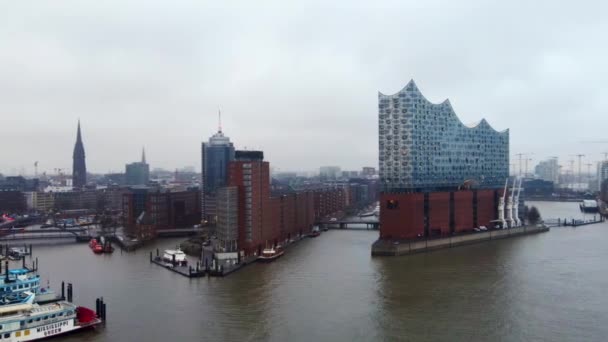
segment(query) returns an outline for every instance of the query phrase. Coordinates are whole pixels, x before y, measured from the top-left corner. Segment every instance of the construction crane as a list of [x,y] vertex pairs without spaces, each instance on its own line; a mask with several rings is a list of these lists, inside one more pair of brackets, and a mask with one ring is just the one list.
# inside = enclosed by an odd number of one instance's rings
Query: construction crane
[[522,175],[522,157],[527,155],[523,153],[517,153],[519,154],[514,155],[519,157],[519,177],[523,176]]
[[574,155],[578,158],[578,180],[579,186],[581,182],[582,184],[581,171],[581,161],[582,157],[586,157],[585,156],[584,154],[576,154],[578,155]]

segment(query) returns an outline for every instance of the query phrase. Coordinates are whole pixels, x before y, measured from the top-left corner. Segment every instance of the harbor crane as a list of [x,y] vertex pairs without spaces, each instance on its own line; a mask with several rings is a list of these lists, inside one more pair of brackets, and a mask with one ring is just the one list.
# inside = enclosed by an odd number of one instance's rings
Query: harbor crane
[[[514,200],[514,189],[516,184],[517,178],[514,178],[513,183],[513,185],[511,189],[511,194],[512,195],[508,196],[509,189],[505,189],[507,190],[505,192],[508,197],[507,196],[506,215],[506,220],[508,221],[509,227],[509,228],[514,226],[513,212]],[[508,184],[508,180],[507,178],[507,182]]]
[[505,199],[507,191],[508,181],[508,177],[505,181],[505,184],[503,193],[502,197],[499,198],[498,211],[498,216],[499,214],[498,220],[501,224],[503,229],[504,228],[506,227],[505,212]]
[[519,199],[522,186],[522,183],[523,179],[519,178],[517,189],[513,189],[513,194],[514,198],[512,210],[515,222],[515,226],[518,227],[522,225],[522,223],[519,217]]

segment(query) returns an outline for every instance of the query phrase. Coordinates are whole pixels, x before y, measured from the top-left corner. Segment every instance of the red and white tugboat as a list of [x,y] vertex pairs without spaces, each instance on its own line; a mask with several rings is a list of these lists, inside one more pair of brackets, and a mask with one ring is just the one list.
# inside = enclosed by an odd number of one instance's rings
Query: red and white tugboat
[[260,255],[257,260],[263,262],[271,262],[277,259],[282,256],[284,253],[283,249],[280,245],[275,248],[265,248]]

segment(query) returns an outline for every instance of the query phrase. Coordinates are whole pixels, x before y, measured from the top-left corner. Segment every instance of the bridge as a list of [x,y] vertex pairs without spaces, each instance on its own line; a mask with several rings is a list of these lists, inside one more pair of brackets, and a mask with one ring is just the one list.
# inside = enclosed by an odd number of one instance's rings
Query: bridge
[[32,240],[35,239],[60,239],[73,238],[77,241],[88,241],[91,237],[88,229],[80,227],[68,228],[56,227],[42,228],[38,225],[36,226],[28,227],[24,229],[13,229],[0,233],[0,241]]
[[379,219],[363,219],[355,217],[346,217],[346,218],[335,220],[321,220],[315,223],[321,228],[325,228],[352,229],[363,229],[362,227],[364,224],[366,230],[372,229],[373,230],[378,230],[380,226]]

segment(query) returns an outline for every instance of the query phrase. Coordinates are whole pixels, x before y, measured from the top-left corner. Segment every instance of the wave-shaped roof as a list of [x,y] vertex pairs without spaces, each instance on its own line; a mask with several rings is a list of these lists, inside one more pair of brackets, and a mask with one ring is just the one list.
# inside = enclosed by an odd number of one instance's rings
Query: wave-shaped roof
[[[419,97],[429,105],[433,106],[438,107],[446,108],[455,119],[463,126],[470,129],[489,129],[497,133],[502,134],[508,134],[509,129],[499,131],[495,129],[489,124],[485,118],[471,125],[467,125],[462,122],[454,110],[449,99],[447,99],[440,103],[433,103],[426,98],[420,91],[418,87],[412,78],[400,91],[391,95],[387,95],[382,93],[383,92],[378,92],[379,98],[393,97],[397,96],[397,97],[401,94],[405,94],[413,97]],[[415,94],[415,96],[410,95]]]

